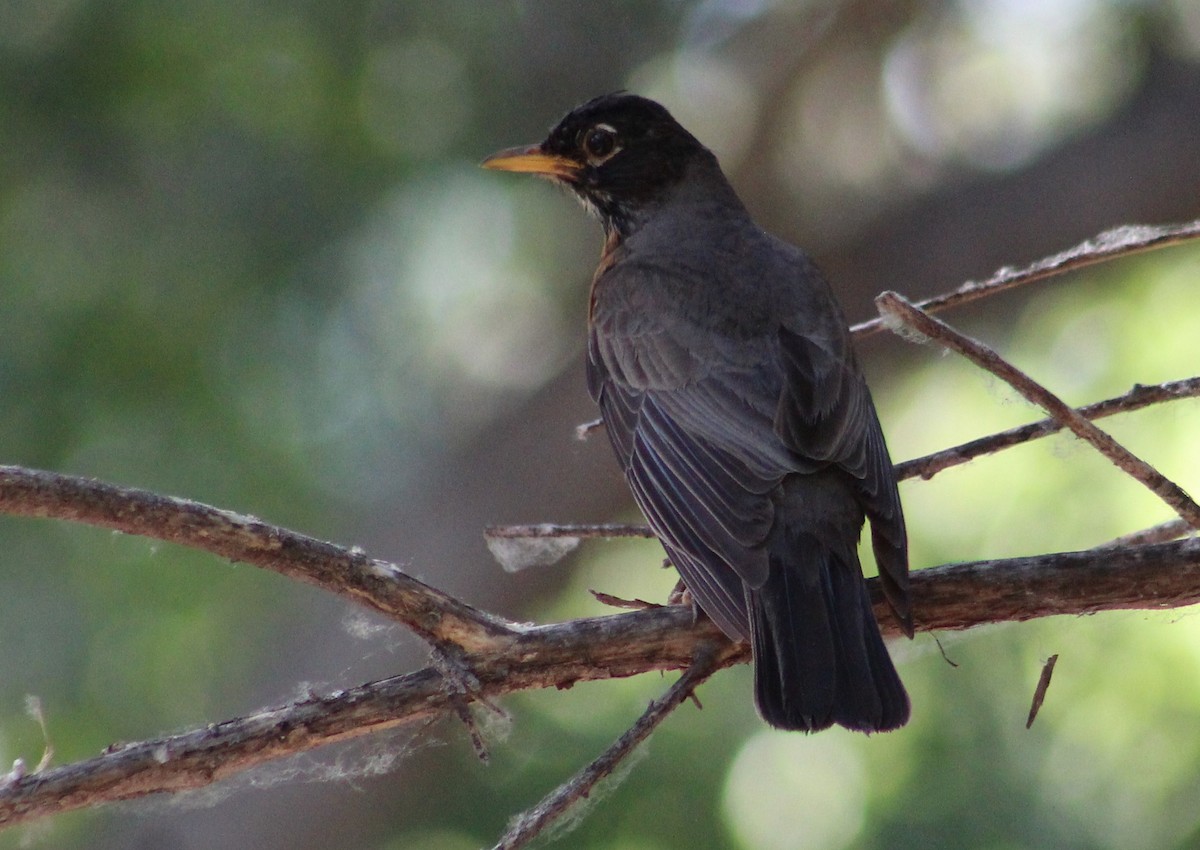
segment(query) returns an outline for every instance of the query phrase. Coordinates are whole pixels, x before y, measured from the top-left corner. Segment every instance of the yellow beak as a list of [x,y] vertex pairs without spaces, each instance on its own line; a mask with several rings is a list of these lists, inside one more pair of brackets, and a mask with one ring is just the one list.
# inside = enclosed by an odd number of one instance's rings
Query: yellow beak
[[485,169],[522,173],[528,173],[566,180],[574,179],[581,168],[580,164],[561,156],[549,154],[543,151],[539,145],[518,147],[502,150],[486,158],[480,165]]

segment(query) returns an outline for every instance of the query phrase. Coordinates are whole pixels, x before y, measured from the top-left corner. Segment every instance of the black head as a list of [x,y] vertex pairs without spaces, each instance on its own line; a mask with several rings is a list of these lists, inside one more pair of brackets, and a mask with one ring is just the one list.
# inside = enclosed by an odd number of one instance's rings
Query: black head
[[703,162],[719,173],[714,156],[677,122],[663,106],[651,100],[627,93],[614,93],[592,99],[568,113],[539,145],[503,150],[483,161],[484,168],[538,174],[568,187],[609,225],[637,217],[669,194],[696,164]]

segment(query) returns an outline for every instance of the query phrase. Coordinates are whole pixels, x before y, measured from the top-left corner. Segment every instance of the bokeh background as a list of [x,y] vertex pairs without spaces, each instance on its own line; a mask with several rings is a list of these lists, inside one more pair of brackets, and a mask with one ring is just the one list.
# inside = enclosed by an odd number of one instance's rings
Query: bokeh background
[[[542,621],[602,611],[585,590],[661,599],[673,583],[652,543],[588,543],[564,563],[506,574],[487,553],[481,531],[487,523],[636,519],[604,439],[576,442],[573,426],[594,417],[581,374],[585,293],[600,241],[597,225],[545,183],[478,170],[487,152],[540,138],[568,107],[618,87],[657,97],[714,150],[762,224],[809,249],[835,281],[853,321],[871,316],[871,296],[888,288],[919,298],[1056,251],[1114,225],[1200,217],[1200,5],[1193,0],[946,0],[942,2],[536,2],[44,0],[0,3],[0,459],[204,500],[372,552],[477,605],[513,618]],[[620,784],[604,792],[558,846],[614,850],[848,848],[1185,848],[1200,845],[1200,626],[1193,612],[1113,613],[941,635],[948,665],[929,634],[895,648],[916,709],[909,728],[869,739],[836,730],[809,737],[769,732],[753,715],[748,669],[725,672],[665,724]],[[58,764],[95,754],[108,744],[182,729],[423,665],[424,650],[402,630],[277,576],[164,545],[60,523],[0,517],[0,764],[40,759],[43,733],[26,712],[26,694],[41,699]],[[493,760],[481,766],[455,723],[410,729],[268,767],[204,792],[66,815],[0,834],[0,847],[463,849],[491,845],[507,821],[600,751],[667,685],[658,675],[506,699],[511,721],[485,719]],[[1076,404],[1197,372],[1200,364],[1200,249],[1186,246],[1127,260],[950,314]],[[916,565],[1087,547],[1169,517],[1167,509],[1070,439],[1060,437],[904,486]],[[1039,417],[1004,388],[938,351],[880,335],[861,348],[897,460]],[[1187,400],[1109,421],[1106,427],[1193,492],[1200,492],[1200,404]],[[1023,723],[1043,660],[1061,655],[1042,715],[1029,732]]]

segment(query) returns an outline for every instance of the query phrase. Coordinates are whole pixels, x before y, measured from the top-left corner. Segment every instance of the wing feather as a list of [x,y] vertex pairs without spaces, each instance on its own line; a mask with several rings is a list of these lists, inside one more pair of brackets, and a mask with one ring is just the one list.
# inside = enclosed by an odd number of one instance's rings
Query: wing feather
[[624,290],[627,297],[608,298],[594,313],[589,344],[589,388],[601,407],[609,437],[624,468],[636,500],[701,606],[731,635],[745,636],[748,630],[743,586],[761,587],[769,569],[765,545],[776,522],[778,486],[786,476],[836,466],[848,473],[863,509],[872,519],[875,547],[889,599],[902,617],[907,613],[907,565],[904,526],[891,464],[872,402],[851,348],[849,335],[837,309],[806,309],[824,290],[798,287],[801,296],[782,322],[743,330],[739,336],[688,318],[689,312],[676,302],[686,282],[661,279],[669,272],[618,262],[597,281],[600,293]]

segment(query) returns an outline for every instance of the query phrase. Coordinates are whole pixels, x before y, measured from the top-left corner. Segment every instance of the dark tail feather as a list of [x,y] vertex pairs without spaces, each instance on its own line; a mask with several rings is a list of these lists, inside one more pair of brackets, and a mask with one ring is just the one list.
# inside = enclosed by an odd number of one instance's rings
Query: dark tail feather
[[756,700],[760,713],[769,724],[782,729],[816,731],[837,724],[862,732],[887,731],[904,725],[910,716],[909,700],[882,639],[856,555],[850,564],[812,538],[805,536],[785,559],[772,555],[769,575],[765,585],[748,593],[754,659]]

